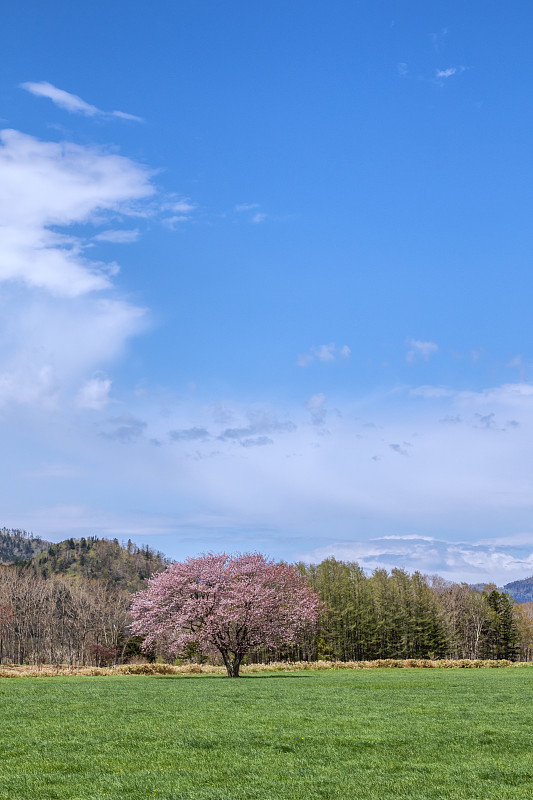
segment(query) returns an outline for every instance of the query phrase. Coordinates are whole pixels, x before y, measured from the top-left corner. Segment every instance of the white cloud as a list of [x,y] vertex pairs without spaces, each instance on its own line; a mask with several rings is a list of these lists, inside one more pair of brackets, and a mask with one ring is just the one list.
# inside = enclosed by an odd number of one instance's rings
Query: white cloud
[[404,62],[400,62],[397,66],[399,76],[402,77],[406,77],[408,73],[408,68],[406,63]]
[[109,116],[109,115],[114,117],[126,120],[140,122],[146,121],[141,117],[124,112],[115,110],[111,112],[102,112],[106,115]]
[[410,339],[408,343],[411,349],[406,353],[406,361],[411,362],[415,361],[419,357],[426,361],[428,361],[431,356],[439,350],[438,345],[430,341],[423,341],[412,339]]
[[132,243],[138,240],[140,234],[137,229],[127,230],[116,230],[110,229],[99,234],[93,237],[95,241],[100,241],[120,244],[127,243]]
[[56,404],[59,392],[59,385],[52,365],[39,359],[38,354],[24,354],[25,358],[13,359],[15,363],[0,371],[0,408],[11,403],[22,405],[41,405],[45,407],[52,407]]
[[528,383],[522,382],[523,383],[504,384],[476,392],[472,391],[465,391],[453,393],[457,403],[461,405],[473,405],[477,406],[498,405],[513,410],[520,409],[528,411],[531,407],[533,399],[533,385]]
[[128,339],[144,329],[145,310],[125,301],[102,297],[85,296],[74,298],[48,297],[32,292],[21,293],[13,290],[4,290],[0,304],[0,407],[13,404],[29,406],[42,405],[55,406],[63,399],[77,396],[81,384],[95,371],[110,363],[120,355]]
[[257,203],[242,203],[244,204],[239,204],[235,206],[235,212],[240,213],[253,210],[259,208],[259,204]]
[[253,202],[251,203],[245,203],[237,204],[234,208],[235,213],[240,215],[245,214],[247,220],[253,224],[261,224],[267,219],[268,215],[264,212],[260,211],[260,204]]
[[495,582],[501,585],[520,578],[529,576],[533,571],[533,535],[523,536],[519,546],[512,541],[490,542],[477,541],[473,542],[453,541],[431,537],[406,535],[402,536],[384,536],[363,541],[341,541],[302,554],[301,559],[314,564],[330,556],[343,560],[355,561],[369,571],[380,568],[389,570],[395,567],[405,568],[409,571],[418,570],[427,574],[438,574],[450,580],[465,581],[472,583]]
[[162,206],[163,210],[168,210],[175,213],[188,215],[196,208],[195,204],[191,202],[189,198],[183,198],[179,199],[171,200],[167,202]]
[[77,397],[77,405],[82,408],[87,408],[95,410],[102,410],[109,402],[109,393],[111,386],[111,380],[97,377],[95,377],[86,381],[79,390]]
[[257,212],[259,213],[254,214],[252,218],[252,223],[257,224],[261,223],[265,221],[267,217],[267,214],[262,212]]
[[168,200],[160,206],[162,212],[169,215],[162,218],[163,223],[169,228],[173,229],[181,223],[188,222],[193,211],[196,210],[196,205],[188,198],[177,198],[175,197]]
[[439,78],[447,78],[452,76],[456,73],[457,69],[455,68],[449,68],[447,69],[441,70],[437,70],[436,73],[436,77]]
[[44,142],[13,130],[0,131],[0,281],[19,281],[31,287],[43,288],[52,293],[72,297],[89,292],[109,288],[109,266],[89,259],[84,255],[84,242],[78,237],[56,230],[78,223],[88,223],[108,213],[133,214],[133,203],[154,194],[149,172],[145,168],[126,158],[95,148],[66,143]]
[[[366,565],[404,566],[466,580],[510,580],[533,571],[528,560],[533,550],[531,455],[533,447],[533,386],[515,385],[489,387],[483,392],[452,391],[439,397],[412,396],[409,389],[386,394],[333,399],[341,413],[325,415],[331,402],[320,392],[300,403],[246,408],[225,399],[223,415],[194,397],[161,407],[160,398],[147,393],[121,401],[116,415],[102,421],[99,410],[80,418],[76,425],[50,402],[41,415],[21,464],[74,463],[86,478],[54,498],[44,492],[27,503],[28,492],[17,473],[17,459],[22,458],[15,425],[3,424],[3,446],[13,455],[0,464],[0,477],[7,499],[4,519],[25,525],[32,509],[41,508],[40,520],[56,519],[53,503],[94,506],[93,513],[74,525],[86,525],[97,514],[103,487],[113,495],[115,519],[97,530],[113,536],[112,530],[127,529],[136,514],[168,517],[176,534],[163,549],[183,556],[205,548],[261,549],[289,559],[305,554],[356,558]],[[95,377],[94,369],[81,371],[72,392]],[[44,386],[60,395],[62,381],[50,382],[50,375],[43,375]],[[48,431],[53,430],[53,455]],[[447,416],[457,424],[441,423]],[[36,534],[44,529],[32,522]]]
[[[111,278],[118,270],[116,263],[104,263],[88,257],[91,239],[72,232],[74,225],[106,226],[120,215],[128,217],[142,213],[140,205],[154,194],[149,170],[131,160],[100,148],[64,143],[45,142],[13,130],[0,131],[0,281],[3,285],[0,301],[0,407],[14,404],[56,406],[66,393],[79,404],[97,403],[96,394],[90,399],[90,386],[95,393],[97,386],[88,377],[119,354],[128,338],[142,329],[145,310],[119,298]],[[131,232],[105,230],[99,234],[100,240],[129,241]],[[87,388],[78,394],[80,385],[88,380]]]
[[101,110],[95,106],[88,103],[76,95],[60,89],[45,81],[39,82],[24,82],[19,86],[35,96],[44,97],[51,100],[55,105],[66,110],[71,113],[75,113],[90,117],[112,117],[139,122],[143,122],[142,118],[122,111],[116,111],[106,112]]
[[446,79],[460,73],[464,71],[465,68],[463,66],[451,67],[444,69],[436,69],[436,79]]
[[296,365],[304,367],[309,365],[314,361],[318,361],[323,363],[332,362],[338,359],[348,359],[351,354],[351,349],[346,345],[339,347],[334,343],[330,343],[316,347],[312,347],[307,353],[299,354]]
[[314,354],[317,360],[324,362],[333,361],[335,357],[336,346],[332,343],[328,345],[322,345],[315,349]]
[[314,356],[310,353],[304,353],[299,355],[296,362],[298,366],[304,367],[309,365],[314,360]]
[[[529,525],[531,504],[530,453],[533,446],[533,397],[520,408],[513,408],[508,399],[513,396],[509,390],[487,411],[494,414],[495,429],[482,426],[478,416],[486,395],[499,396],[497,388],[465,398],[459,391],[424,403],[425,399],[406,396],[359,398],[351,403],[335,401],[343,414],[327,416],[329,436],[322,436],[327,407],[325,394],[317,393],[304,403],[304,416],[295,409],[285,412],[294,425],[289,437],[283,428],[261,423],[254,432],[249,424],[238,424],[239,411],[234,410],[236,425],[219,440],[215,456],[211,439],[195,443],[205,458],[188,463],[185,492],[201,493],[205,506],[247,520],[252,528],[267,526],[290,532],[305,530],[311,538],[335,542],[340,534],[346,540],[356,528],[391,535],[404,531],[440,539],[446,530],[477,538],[502,532],[502,523],[510,533]],[[268,447],[251,447],[245,451],[232,448],[232,436],[250,439],[253,434],[267,436],[271,441]],[[462,424],[444,425],[439,421],[447,414],[456,417],[460,408]],[[511,415],[515,415],[521,427],[503,429]],[[197,410],[193,413],[197,426],[203,426]],[[369,427],[368,410],[371,408],[373,427]],[[187,429],[184,418],[177,427]]]

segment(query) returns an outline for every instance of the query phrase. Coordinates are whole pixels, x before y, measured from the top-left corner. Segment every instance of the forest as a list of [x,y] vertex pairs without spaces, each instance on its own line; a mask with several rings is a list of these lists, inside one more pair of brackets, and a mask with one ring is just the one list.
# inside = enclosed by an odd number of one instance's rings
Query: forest
[[[473,587],[399,569],[375,571],[369,576],[358,564],[328,558],[317,565],[297,564],[298,569],[326,605],[317,629],[306,633],[298,644],[276,652],[258,651],[248,655],[248,661],[256,663],[274,660],[369,660],[383,658],[448,658],[533,660],[533,601],[520,604],[495,586]],[[146,579],[171,563],[163,555],[147,547],[91,537],[51,544],[20,531],[2,530],[1,536],[0,565],[0,664],[31,664],[106,665],[134,660],[170,658],[164,650],[142,653],[140,637],[130,634],[130,607],[133,593],[146,586]],[[193,661],[204,657],[191,647],[183,657]]]

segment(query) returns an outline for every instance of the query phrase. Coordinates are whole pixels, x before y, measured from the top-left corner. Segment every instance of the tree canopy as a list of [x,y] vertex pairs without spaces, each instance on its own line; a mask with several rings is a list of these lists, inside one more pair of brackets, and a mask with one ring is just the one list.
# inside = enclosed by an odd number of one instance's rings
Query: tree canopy
[[304,629],[316,622],[322,609],[322,604],[318,596],[293,566],[276,562],[259,553],[231,554],[217,554],[209,553],[175,563],[149,581],[148,589],[137,593],[132,605],[133,631],[146,636],[143,646],[148,647],[164,642],[170,651],[178,654],[191,645],[197,646],[206,654],[219,651],[230,677],[238,677],[240,664],[247,653],[258,648],[272,648],[295,642]]

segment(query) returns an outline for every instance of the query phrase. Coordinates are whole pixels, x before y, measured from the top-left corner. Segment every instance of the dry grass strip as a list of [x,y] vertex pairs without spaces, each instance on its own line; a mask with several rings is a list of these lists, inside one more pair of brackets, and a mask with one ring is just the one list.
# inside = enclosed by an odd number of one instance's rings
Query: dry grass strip
[[[364,670],[380,668],[444,668],[448,669],[461,668],[479,668],[522,667],[533,666],[533,663],[513,662],[503,659],[499,660],[441,659],[437,660],[425,659],[380,659],[371,661],[357,661],[273,662],[269,664],[250,664],[241,667],[241,673],[288,672],[304,670],[316,671],[329,670]],[[110,667],[51,665],[28,666],[12,665],[0,665],[0,678],[29,677],[81,676],[144,675],[156,675],[225,674],[226,670],[223,666],[191,663],[176,666],[164,663],[149,663],[145,664],[127,664]]]

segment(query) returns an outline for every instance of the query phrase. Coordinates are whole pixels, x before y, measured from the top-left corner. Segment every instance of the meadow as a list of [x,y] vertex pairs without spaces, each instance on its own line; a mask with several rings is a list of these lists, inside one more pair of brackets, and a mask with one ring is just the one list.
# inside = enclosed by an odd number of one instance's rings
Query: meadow
[[533,778],[533,669],[512,667],[496,669],[389,669],[249,674],[236,681],[218,675],[19,678],[0,680],[0,800],[230,800],[296,800],[346,798],[412,800],[520,800],[530,795]]

